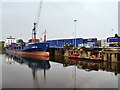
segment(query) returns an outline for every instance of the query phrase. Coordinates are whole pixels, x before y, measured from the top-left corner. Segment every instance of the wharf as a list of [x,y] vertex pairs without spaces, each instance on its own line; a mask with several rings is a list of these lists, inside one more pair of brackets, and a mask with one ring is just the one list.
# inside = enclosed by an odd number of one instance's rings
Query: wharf
[[71,53],[77,53],[78,54],[80,58],[92,58],[90,57],[94,56],[98,58],[103,60],[104,61],[116,62],[120,61],[120,48],[109,48],[111,47],[105,48],[101,48],[103,47],[97,48],[84,48],[80,47],[82,48],[69,47],[57,48],[58,47],[54,48],[56,47],[52,48],[54,47],[51,48],[50,46],[49,51],[52,57],[53,56],[57,56],[55,55],[61,56],[65,56],[70,57]]

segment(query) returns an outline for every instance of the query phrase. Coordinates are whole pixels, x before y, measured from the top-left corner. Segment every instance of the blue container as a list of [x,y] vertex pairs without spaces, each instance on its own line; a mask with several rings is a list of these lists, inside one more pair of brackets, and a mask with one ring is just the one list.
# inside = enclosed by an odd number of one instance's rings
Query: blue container
[[50,46],[55,47],[57,44],[57,40],[51,40]]
[[74,39],[64,39],[52,40],[46,41],[50,43],[50,46],[55,47],[63,47],[64,44],[70,44],[74,46],[75,46],[75,42],[76,42],[76,46],[79,46],[79,44],[83,44],[83,38],[78,38]]
[[57,40],[57,45],[55,46],[59,47],[63,47],[64,43],[64,39],[59,39],[61,40]]
[[120,38],[119,37],[117,38],[107,38],[107,42],[120,42]]
[[78,45],[83,43],[83,39],[81,38],[76,38],[76,46],[78,46]]
[[84,38],[83,43],[87,44],[87,42],[97,42],[97,38],[88,38],[90,39],[85,39]]
[[64,42],[64,44],[72,44],[73,43],[73,39],[65,39]]
[[83,39],[83,43],[86,44],[87,44],[87,39]]
[[[79,44],[83,44],[83,38],[75,38],[77,39],[73,39],[72,43],[73,41],[72,45],[76,46],[79,46]],[[76,41],[76,45],[75,44]]]

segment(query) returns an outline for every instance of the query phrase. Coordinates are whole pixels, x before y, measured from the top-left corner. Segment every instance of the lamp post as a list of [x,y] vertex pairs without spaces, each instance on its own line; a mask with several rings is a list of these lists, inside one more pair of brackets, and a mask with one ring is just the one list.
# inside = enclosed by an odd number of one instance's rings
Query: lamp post
[[76,24],[77,20],[76,19],[74,20],[75,26],[75,48],[76,46]]

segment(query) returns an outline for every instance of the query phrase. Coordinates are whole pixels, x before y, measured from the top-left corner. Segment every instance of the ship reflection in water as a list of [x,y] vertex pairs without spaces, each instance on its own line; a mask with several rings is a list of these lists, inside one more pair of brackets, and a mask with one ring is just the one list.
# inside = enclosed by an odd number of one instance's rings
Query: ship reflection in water
[[[26,56],[28,57],[23,57],[18,55],[12,54],[8,53],[10,54],[6,54],[8,55],[8,60],[6,58],[6,62],[11,64],[13,60],[14,61],[18,63],[23,64],[29,65],[27,66],[32,69],[33,80],[34,79],[36,79],[37,75],[36,74],[37,70],[41,69],[44,70],[44,78],[45,78],[46,72],[45,70],[50,69],[51,65],[50,67],[49,58],[50,57],[46,57],[42,56],[38,57],[28,56],[30,57]],[[12,59],[9,60],[10,57]]]
[[[3,56],[3,88],[117,88],[118,86],[118,77],[120,73],[120,63],[106,62],[90,62],[77,60],[66,58],[68,57],[62,57],[58,56],[49,58],[50,57],[43,57],[39,58],[33,57],[23,57],[11,54],[9,54]],[[19,70],[16,69],[20,68],[26,67],[27,65],[27,69],[31,70],[32,79],[31,80],[29,74],[26,78],[25,74],[26,76],[29,72],[20,73],[21,72],[25,70],[26,69]],[[11,76],[15,74],[10,75],[12,74],[10,73],[16,73],[17,71],[22,75],[22,76],[17,75],[13,76]],[[14,71],[10,70],[11,67],[17,70]],[[20,81],[14,81],[15,80],[13,79],[17,79]],[[17,66],[17,68],[16,67],[17,64],[19,64],[19,66]],[[42,71],[42,77],[40,71]],[[12,77],[13,78],[8,78],[8,77]],[[6,68],[6,67],[10,67],[10,68]],[[23,76],[22,74],[23,74],[25,75]],[[23,85],[21,84],[24,83]],[[10,80],[14,80],[12,81]],[[11,82],[13,83],[10,83]]]

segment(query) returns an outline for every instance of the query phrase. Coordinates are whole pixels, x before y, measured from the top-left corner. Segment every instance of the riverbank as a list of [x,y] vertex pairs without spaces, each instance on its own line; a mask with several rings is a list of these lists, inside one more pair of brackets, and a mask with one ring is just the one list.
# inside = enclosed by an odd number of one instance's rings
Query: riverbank
[[4,53],[4,42],[2,41],[0,41],[0,54]]

